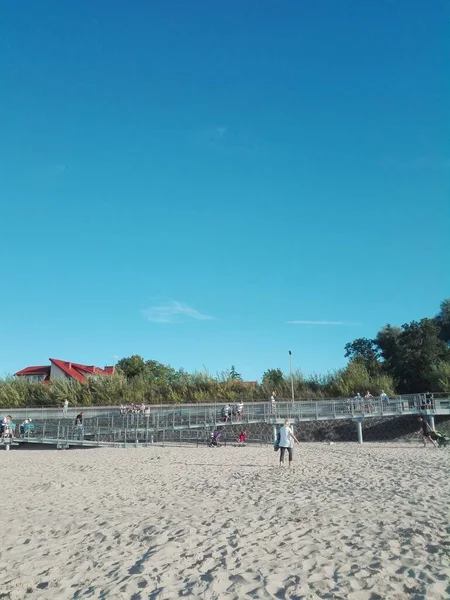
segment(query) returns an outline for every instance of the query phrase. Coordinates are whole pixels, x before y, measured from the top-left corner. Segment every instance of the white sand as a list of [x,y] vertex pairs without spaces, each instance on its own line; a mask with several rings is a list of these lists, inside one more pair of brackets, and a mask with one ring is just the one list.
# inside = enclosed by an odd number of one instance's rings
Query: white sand
[[134,600],[188,598],[228,600],[250,598],[304,599],[393,600],[443,599],[450,598],[449,451],[415,446],[337,444],[333,446],[306,444],[296,448],[296,468],[292,473],[275,468],[278,457],[271,448],[159,448],[0,452],[2,488],[0,563],[0,597],[12,600],[35,599],[119,599]]

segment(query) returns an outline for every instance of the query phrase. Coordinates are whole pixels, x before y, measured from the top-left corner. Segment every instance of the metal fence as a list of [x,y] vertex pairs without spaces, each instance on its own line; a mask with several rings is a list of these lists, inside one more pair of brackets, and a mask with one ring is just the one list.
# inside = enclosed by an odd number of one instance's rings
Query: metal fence
[[[280,418],[317,419],[323,417],[332,418],[348,415],[359,415],[410,414],[414,412],[448,410],[450,406],[450,393],[435,394],[429,402],[423,394],[396,396],[387,400],[380,398],[361,399],[361,400],[342,398],[316,400],[300,399],[293,401],[287,400],[277,401],[274,405],[268,401],[244,402],[243,420],[250,421]],[[174,426],[219,422],[223,420],[220,413],[226,401],[215,401],[201,404],[161,405],[147,405],[144,413],[139,412],[122,415],[118,406],[88,406],[70,407],[67,412],[67,418],[74,419],[81,410],[86,418],[127,416],[131,419],[137,416],[149,417],[153,425],[158,419]],[[1,415],[11,414],[16,419],[59,419],[65,417],[62,407],[45,407],[0,408]],[[231,415],[231,421],[241,420],[235,415]]]
[[[376,425],[387,418],[398,417],[416,417],[420,414],[437,415],[450,415],[450,396],[442,394],[430,398],[420,395],[398,396],[388,400],[380,398],[366,398],[265,402],[246,402],[242,414],[231,411],[225,417],[223,413],[224,402],[198,405],[158,406],[152,405],[145,410],[124,414],[119,407],[94,407],[72,408],[65,413],[60,409],[42,407],[38,408],[4,409],[3,415],[10,414],[15,425],[13,437],[17,440],[50,443],[60,446],[80,445],[93,446],[142,445],[174,443],[200,445],[208,442],[211,430],[217,429],[221,430],[224,443],[235,443],[241,429],[248,429],[248,443],[267,443],[273,439],[273,428],[289,417],[312,439],[355,439],[355,421],[364,421],[364,429],[370,433]],[[20,422],[26,419],[32,419],[34,425],[24,435],[20,435]],[[83,425],[75,425],[75,419],[81,409],[83,413]]]

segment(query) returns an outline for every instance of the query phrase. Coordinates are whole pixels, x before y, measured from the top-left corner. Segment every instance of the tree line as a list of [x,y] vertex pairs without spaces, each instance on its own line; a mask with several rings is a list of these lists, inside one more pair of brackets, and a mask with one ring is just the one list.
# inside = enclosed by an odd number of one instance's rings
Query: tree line
[[[72,380],[57,380],[50,384],[30,383],[21,378],[9,377],[0,382],[0,406],[58,406],[67,398],[72,406],[101,405],[179,403],[197,403],[211,401],[259,400],[268,399],[274,390],[279,399],[291,398],[291,379],[279,368],[270,368],[265,371],[260,382],[245,382],[234,366],[216,376],[206,372],[188,372],[136,355],[119,359],[114,376],[92,376],[82,383]],[[358,338],[345,345],[345,356],[349,359],[346,367],[323,374],[313,374],[305,376],[298,370],[293,375],[295,399],[314,399],[351,396],[368,391],[377,396],[383,389],[389,396],[397,393],[450,392],[450,298],[440,304],[440,312],[435,316],[397,326],[387,325],[381,328],[374,339]]]
[[374,339],[359,338],[345,345],[345,356],[349,358],[350,362],[363,365],[372,376],[383,374],[391,377],[398,393],[411,393],[428,390],[445,392],[450,390],[450,298],[441,303],[439,314],[432,318],[425,318],[398,326],[387,325],[382,328]]

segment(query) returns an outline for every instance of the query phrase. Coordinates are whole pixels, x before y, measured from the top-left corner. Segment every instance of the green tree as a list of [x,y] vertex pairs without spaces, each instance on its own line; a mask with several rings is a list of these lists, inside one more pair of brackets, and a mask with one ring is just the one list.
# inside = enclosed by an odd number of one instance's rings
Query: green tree
[[175,382],[180,375],[175,369],[168,365],[164,365],[164,364],[154,360],[148,360],[145,364],[144,375],[152,380],[157,383],[171,384]]
[[441,303],[440,307],[440,311],[436,317],[436,321],[440,330],[439,335],[440,339],[449,344],[450,342],[450,297]]
[[400,354],[397,369],[397,377],[400,387],[400,391],[409,392],[425,391],[433,385],[433,372],[441,361],[450,362],[450,350],[445,342],[439,338],[440,329],[435,320],[426,318],[418,322],[414,321],[403,325],[399,341]]
[[400,346],[400,337],[402,333],[402,328],[388,324],[379,331],[374,341],[379,350],[380,353],[383,360],[383,370],[393,376],[397,376],[399,372],[400,356],[401,349]]
[[432,387],[433,391],[446,392],[450,392],[450,362],[444,361],[440,361],[436,366],[433,372],[432,377]]
[[355,341],[345,344],[345,357],[349,358],[350,360],[362,363],[370,374],[374,375],[380,372],[380,368],[381,366],[379,361],[380,351],[374,341],[366,338],[357,338]]
[[262,383],[264,387],[273,389],[278,390],[283,386],[284,382],[284,376],[282,370],[278,368],[274,369],[269,369],[264,372],[262,379]]
[[146,366],[144,359],[139,355],[133,355],[127,358],[123,358],[117,362],[116,367],[119,372],[129,379],[136,377],[143,374],[145,370]]
[[232,365],[230,370],[229,375],[230,379],[235,380],[241,380],[242,382],[242,376],[236,370],[234,365]]

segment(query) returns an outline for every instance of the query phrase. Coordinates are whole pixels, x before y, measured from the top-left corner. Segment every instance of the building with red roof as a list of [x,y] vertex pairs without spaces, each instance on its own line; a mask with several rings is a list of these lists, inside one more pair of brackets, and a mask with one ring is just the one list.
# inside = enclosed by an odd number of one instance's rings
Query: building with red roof
[[50,365],[42,366],[33,366],[27,367],[15,373],[15,377],[23,377],[29,382],[42,382],[47,383],[59,379],[76,380],[80,382],[86,381],[86,377],[100,375],[112,375],[115,370],[115,366],[105,366],[103,369],[95,366],[89,366],[57,359],[50,358]]

